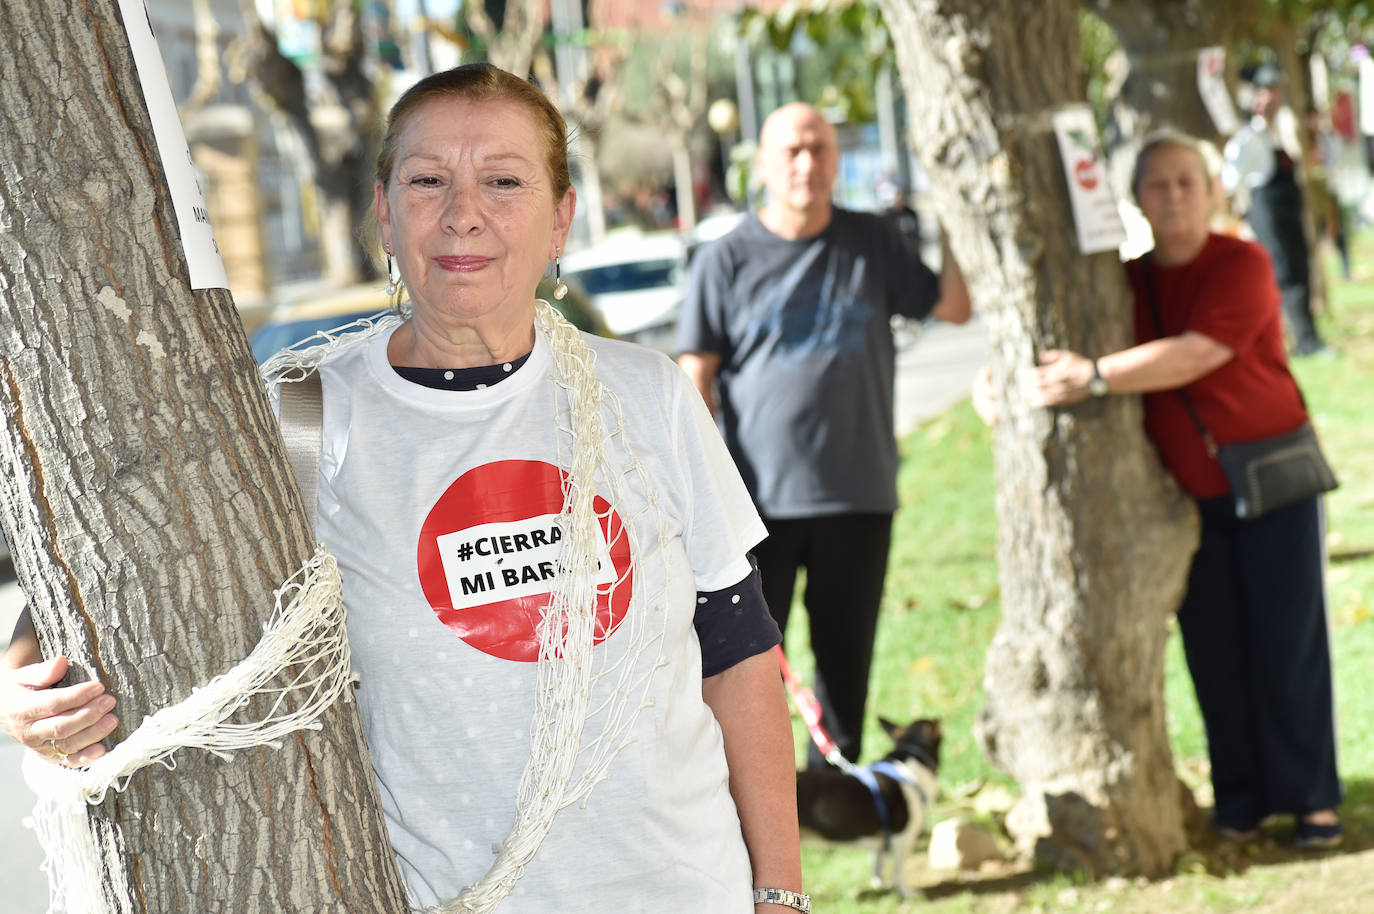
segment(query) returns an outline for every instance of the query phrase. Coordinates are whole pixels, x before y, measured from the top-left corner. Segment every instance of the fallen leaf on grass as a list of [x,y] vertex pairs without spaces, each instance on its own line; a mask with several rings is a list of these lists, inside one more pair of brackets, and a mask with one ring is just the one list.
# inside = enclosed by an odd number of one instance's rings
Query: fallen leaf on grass
[[908,667],[908,674],[917,674],[927,672],[932,670],[936,667],[936,662],[932,656],[923,656],[912,662]]

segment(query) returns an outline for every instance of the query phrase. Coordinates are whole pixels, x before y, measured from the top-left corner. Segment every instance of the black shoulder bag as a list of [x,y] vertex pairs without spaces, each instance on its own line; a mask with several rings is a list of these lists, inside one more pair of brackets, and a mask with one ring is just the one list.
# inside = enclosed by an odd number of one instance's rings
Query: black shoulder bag
[[[1243,519],[1252,519],[1289,504],[1335,489],[1338,483],[1319,446],[1315,431],[1306,420],[1294,431],[1284,435],[1249,442],[1218,445],[1198,414],[1184,386],[1177,390],[1209,453],[1219,462],[1234,495],[1236,515]],[[1147,296],[1157,336],[1162,339],[1165,335],[1154,287],[1151,262],[1148,256],[1144,264]]]

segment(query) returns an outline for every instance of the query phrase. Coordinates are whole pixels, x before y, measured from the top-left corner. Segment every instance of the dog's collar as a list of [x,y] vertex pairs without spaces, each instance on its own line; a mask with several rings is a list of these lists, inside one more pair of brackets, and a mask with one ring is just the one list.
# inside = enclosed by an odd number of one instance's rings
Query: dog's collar
[[931,771],[936,771],[938,768],[938,763],[932,754],[923,747],[914,743],[908,742],[902,742],[898,747],[901,751],[910,755],[918,762],[922,764]]

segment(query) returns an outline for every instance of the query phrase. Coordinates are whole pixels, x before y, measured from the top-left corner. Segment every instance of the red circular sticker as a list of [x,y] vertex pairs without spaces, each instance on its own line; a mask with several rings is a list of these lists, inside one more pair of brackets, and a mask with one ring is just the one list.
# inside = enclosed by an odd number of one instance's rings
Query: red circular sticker
[[[472,647],[506,660],[532,662],[539,658],[537,626],[548,603],[564,535],[557,522],[563,503],[563,472],[551,464],[538,461],[507,460],[482,465],[463,474],[438,499],[421,528],[417,553],[418,571],[422,590],[440,621]],[[594,501],[602,535],[598,565],[595,641],[599,644],[618,626],[628,610],[632,581],[629,541],[620,518],[599,495]]]
[[1081,159],[1074,165],[1074,172],[1077,182],[1085,189],[1090,191],[1096,188],[1098,181],[1097,165],[1093,159]]

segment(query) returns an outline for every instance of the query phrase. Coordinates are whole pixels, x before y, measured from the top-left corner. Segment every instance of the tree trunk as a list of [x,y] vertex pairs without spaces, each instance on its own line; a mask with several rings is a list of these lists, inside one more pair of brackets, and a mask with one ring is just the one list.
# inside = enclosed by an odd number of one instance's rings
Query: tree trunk
[[599,131],[585,129],[579,132],[575,141],[580,148],[578,160],[581,166],[582,198],[577,201],[587,220],[589,244],[593,246],[604,243],[607,233],[604,191],[598,161],[600,146]]
[[[246,656],[259,638],[273,604],[273,592],[311,553],[313,539],[230,295],[224,290],[191,292],[162,165],[115,0],[93,0],[79,5],[0,3],[0,113],[8,131],[0,166],[0,483],[8,535],[44,652],[70,656],[76,679],[99,676],[119,699],[120,740],[149,713],[175,702]],[[101,832],[107,883],[125,880],[130,890],[115,906],[123,911],[314,911],[399,912],[406,908],[354,705],[338,702],[323,717],[324,730],[297,732],[280,749],[246,749],[227,762],[193,749],[178,752],[175,772],[153,765],[90,810]]]
[[1031,410],[1021,392],[1022,379],[1042,349],[1063,348],[1103,355],[1133,343],[1128,293],[1114,254],[1079,255],[1050,113],[1083,97],[1076,4],[1065,0],[1029,5],[1012,0],[882,0],[909,103],[916,149],[931,176],[932,192],[991,338],[992,368],[1001,419],[994,431],[1003,619],[986,659],[986,703],[976,731],[991,762],[1017,779],[1024,797],[1007,821],[1022,851],[1058,867],[1163,874],[1186,845],[1180,785],[1172,767],[1163,707],[1163,660],[1168,619],[1178,604],[1196,535],[1191,507],[1162,469],[1143,433],[1139,399],[1120,395],[1055,411]]
[[258,90],[258,101],[277,110],[301,140],[317,192],[324,279],[329,285],[342,286],[379,277],[378,262],[360,243],[355,230],[371,218],[374,177],[371,163],[380,137],[381,118],[374,84],[368,75],[367,48],[359,16],[351,3],[333,2],[324,29],[321,55],[322,99],[308,94],[303,71],[279,51],[276,34],[262,23],[250,4],[245,10],[246,32],[226,54],[230,78],[236,82],[250,81]]
[[695,192],[691,156],[689,145],[691,136],[674,134],[670,137],[678,217],[678,231],[685,233],[692,231],[696,224]]

